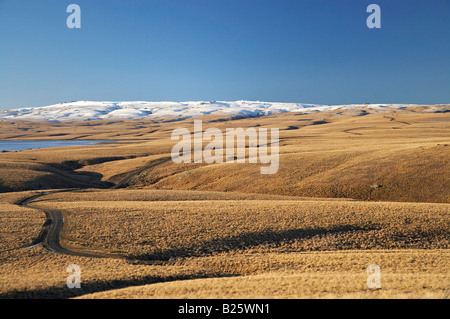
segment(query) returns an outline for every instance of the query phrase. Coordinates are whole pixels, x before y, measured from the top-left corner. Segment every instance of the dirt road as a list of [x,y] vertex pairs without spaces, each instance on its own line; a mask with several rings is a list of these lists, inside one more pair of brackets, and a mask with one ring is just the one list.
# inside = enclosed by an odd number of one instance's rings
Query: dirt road
[[[38,238],[34,240],[31,246],[41,244],[46,248],[52,251],[63,254],[75,256],[99,258],[116,258],[125,259],[126,257],[116,254],[107,253],[85,249],[82,252],[80,249],[72,250],[63,247],[60,242],[60,238],[64,222],[64,218],[61,211],[52,209],[45,209],[35,206],[30,205],[30,203],[40,198],[54,193],[67,192],[73,192],[81,189],[65,189],[67,190],[45,191],[21,200],[15,204],[23,207],[32,209],[42,211],[46,214],[47,219]],[[115,189],[123,187],[134,177],[145,171],[166,162],[171,158],[161,158],[146,165],[140,169],[131,173],[110,189]]]

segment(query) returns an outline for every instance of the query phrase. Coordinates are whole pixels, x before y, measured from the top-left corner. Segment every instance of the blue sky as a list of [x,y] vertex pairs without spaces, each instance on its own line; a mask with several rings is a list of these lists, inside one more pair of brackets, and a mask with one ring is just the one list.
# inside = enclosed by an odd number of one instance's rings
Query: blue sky
[[[0,108],[38,106],[76,100],[102,100],[117,101],[136,100],[159,101],[220,100],[252,100],[333,104],[356,103],[450,103],[450,0],[352,0],[130,0],[126,1],[108,0],[0,0]],[[74,2],[81,7],[82,29],[68,29],[66,7]],[[368,29],[366,8],[371,2],[381,6],[381,29]]]

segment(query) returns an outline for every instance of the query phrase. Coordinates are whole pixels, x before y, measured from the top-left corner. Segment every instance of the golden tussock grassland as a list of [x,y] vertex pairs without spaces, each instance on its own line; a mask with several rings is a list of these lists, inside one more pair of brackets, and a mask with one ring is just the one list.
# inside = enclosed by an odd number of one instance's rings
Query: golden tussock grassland
[[39,213],[34,210],[21,207],[5,202],[0,202],[0,223],[1,227],[0,232],[0,252],[13,249],[15,248],[28,246],[34,244],[35,239],[40,235],[42,225],[45,223],[46,218],[43,212]]
[[[170,139],[173,128],[184,127],[193,132],[193,119],[178,121],[156,121],[110,120],[54,123],[0,122],[0,140],[80,139],[109,140],[109,144],[0,153],[0,298],[372,298],[443,298],[449,295],[450,281],[449,227],[450,223],[450,118],[448,112],[431,113],[426,106],[416,106],[398,110],[354,110],[298,114],[290,113],[247,119],[204,117],[204,128],[280,128],[280,160],[278,174],[260,175],[261,164],[174,164],[169,157],[175,142]],[[45,248],[45,232],[51,224],[48,211],[61,213],[64,219],[59,241],[63,248],[71,250],[73,255],[61,254]],[[82,289],[68,289],[66,267],[72,264],[80,265]],[[375,263],[381,268],[381,289],[368,289],[366,268]],[[79,253],[111,253],[118,258],[81,257]],[[22,201],[36,195],[30,203],[35,209],[19,206]]]
[[[362,200],[430,202],[449,203],[450,142],[449,113],[426,113],[419,107],[402,110],[370,111],[361,116],[359,110],[338,112],[322,112],[315,114],[279,114],[266,117],[219,122],[205,118],[204,128],[216,127],[222,130],[235,127],[280,128],[280,161],[278,174],[264,175],[259,174],[260,164],[191,164],[177,165],[170,161],[170,152],[175,142],[169,139],[174,128],[184,127],[193,132],[193,119],[176,122],[104,121],[65,123],[46,123],[48,133],[45,139],[104,139],[116,142],[113,144],[0,153],[0,187],[6,191],[70,187],[107,187],[117,182],[132,171],[138,171],[153,161],[160,159],[169,159],[136,175],[125,186],[156,189],[198,190],[282,195],[307,197],[352,198]],[[43,139],[43,132],[38,133],[36,129],[21,130],[26,123],[0,122],[0,127],[7,126],[0,138],[13,139]],[[64,135],[49,134],[64,129]]]
[[[435,250],[350,251],[338,252],[240,254],[225,253],[213,256],[179,259],[174,262],[155,265],[110,258],[88,258],[62,255],[45,250],[42,246],[1,253],[0,258],[3,272],[9,274],[0,277],[0,298],[68,298],[82,296],[91,298],[261,298],[444,298],[449,288],[449,251]],[[82,289],[68,289],[66,285],[67,275],[66,268],[72,264],[78,264],[81,269]],[[382,288],[377,290],[369,289],[366,284],[368,276],[366,270],[367,266],[375,263],[380,266]]]
[[39,202],[38,207],[61,210],[67,221],[63,229],[62,240],[63,244],[74,249],[78,246],[118,253],[134,258],[152,260],[168,260],[172,258],[209,255],[220,252],[236,251],[249,252],[287,252],[362,249],[397,249],[401,248],[436,249],[448,249],[450,239],[449,228],[450,207],[446,204],[400,203],[378,203],[335,201],[296,201],[282,200],[278,201],[244,200],[207,200],[203,201],[145,202],[140,201],[78,202]]

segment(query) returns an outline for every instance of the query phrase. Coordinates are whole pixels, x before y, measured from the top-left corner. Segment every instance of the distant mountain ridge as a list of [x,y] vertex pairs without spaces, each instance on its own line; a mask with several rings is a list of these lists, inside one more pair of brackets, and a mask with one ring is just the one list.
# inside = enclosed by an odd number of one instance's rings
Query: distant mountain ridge
[[[368,109],[378,109],[389,108],[398,109],[416,106],[411,104],[360,104],[338,105],[328,105],[293,103],[286,103],[251,101],[204,101],[182,102],[148,102],[144,101],[126,102],[109,102],[79,101],[39,107],[0,110],[0,120],[58,121],[79,121],[109,119],[150,119],[173,118],[183,119],[195,116],[208,115],[228,115],[238,117],[256,117],[287,112],[294,112],[307,113],[361,108]],[[429,106],[427,111],[436,112],[447,112],[450,107],[441,105]]]

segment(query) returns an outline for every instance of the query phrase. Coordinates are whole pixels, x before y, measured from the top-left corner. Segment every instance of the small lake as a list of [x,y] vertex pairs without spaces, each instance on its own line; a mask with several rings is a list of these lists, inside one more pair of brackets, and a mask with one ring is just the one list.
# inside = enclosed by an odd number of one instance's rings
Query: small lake
[[115,141],[101,140],[95,140],[91,141],[83,140],[33,140],[31,141],[0,141],[0,151],[21,151],[31,149],[53,148],[55,147],[78,146],[94,145],[101,144],[105,144],[110,143]]

